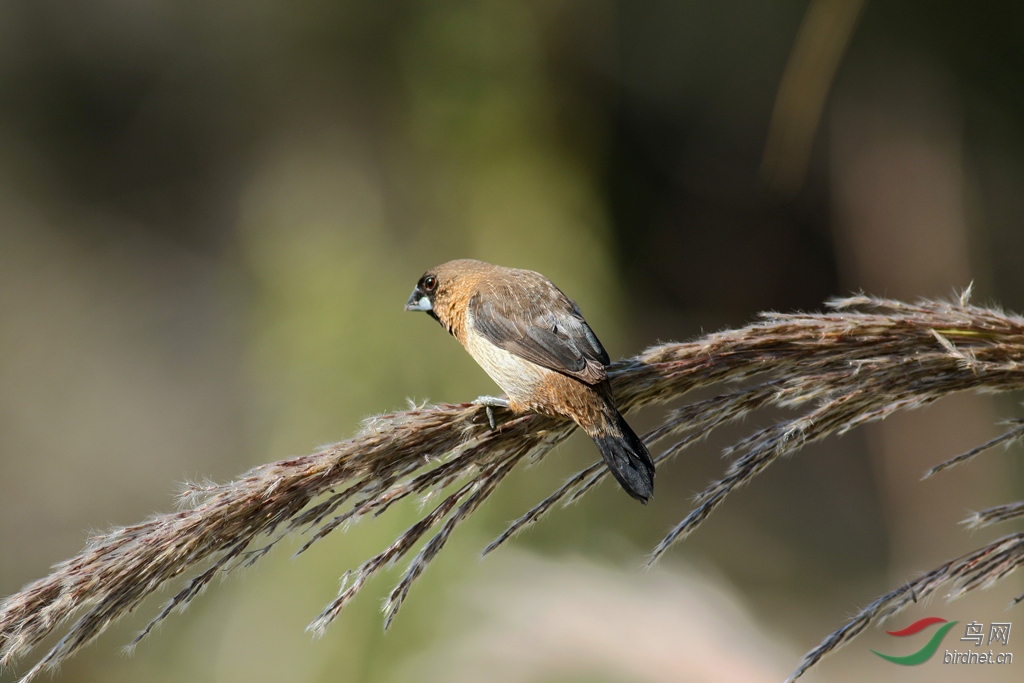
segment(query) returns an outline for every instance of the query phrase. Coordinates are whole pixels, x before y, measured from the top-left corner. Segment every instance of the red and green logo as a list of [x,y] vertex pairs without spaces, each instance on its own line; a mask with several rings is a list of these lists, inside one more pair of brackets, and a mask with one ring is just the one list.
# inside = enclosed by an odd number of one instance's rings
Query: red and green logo
[[904,637],[916,634],[937,623],[944,623],[945,625],[938,629],[927,643],[918,651],[906,656],[895,656],[883,654],[874,650],[872,652],[882,658],[893,663],[906,666],[919,665],[931,658],[937,650],[943,639],[950,629],[958,623],[957,621],[950,622],[938,617],[926,617],[915,622],[902,630],[885,632],[889,635],[899,637]]

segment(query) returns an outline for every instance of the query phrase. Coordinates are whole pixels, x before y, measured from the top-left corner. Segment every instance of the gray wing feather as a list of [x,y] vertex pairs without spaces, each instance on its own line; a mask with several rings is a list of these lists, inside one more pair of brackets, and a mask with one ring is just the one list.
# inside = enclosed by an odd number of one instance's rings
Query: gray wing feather
[[547,280],[542,283],[533,281],[528,288],[503,287],[499,297],[492,291],[478,291],[469,302],[474,329],[495,345],[515,355],[560,373],[575,377],[589,384],[595,384],[605,379],[609,356],[573,302]]

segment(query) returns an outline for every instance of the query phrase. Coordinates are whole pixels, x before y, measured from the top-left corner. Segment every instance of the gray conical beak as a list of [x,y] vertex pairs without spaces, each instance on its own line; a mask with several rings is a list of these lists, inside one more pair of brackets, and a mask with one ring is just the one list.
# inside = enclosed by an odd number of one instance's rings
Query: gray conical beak
[[420,311],[427,312],[432,311],[433,307],[431,301],[421,289],[417,286],[413,291],[405,306],[405,311]]

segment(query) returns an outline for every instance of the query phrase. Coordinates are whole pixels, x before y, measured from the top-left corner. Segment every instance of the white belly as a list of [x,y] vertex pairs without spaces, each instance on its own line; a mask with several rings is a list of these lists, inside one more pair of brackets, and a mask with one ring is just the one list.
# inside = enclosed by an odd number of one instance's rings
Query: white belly
[[474,359],[501,388],[509,398],[524,403],[529,403],[533,393],[533,389],[549,376],[557,373],[525,360],[493,344],[481,335],[474,332],[471,326],[467,326],[466,349]]

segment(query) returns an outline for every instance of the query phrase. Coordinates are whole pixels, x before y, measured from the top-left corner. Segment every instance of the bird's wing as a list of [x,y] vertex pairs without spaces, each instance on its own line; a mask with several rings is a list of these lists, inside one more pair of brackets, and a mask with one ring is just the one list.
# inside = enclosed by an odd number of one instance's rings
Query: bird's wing
[[588,384],[595,384],[605,379],[609,356],[573,302],[544,277],[526,278],[527,272],[520,271],[524,274],[518,280],[491,284],[480,288],[469,301],[469,309],[474,329],[495,345],[519,357],[560,373],[574,377]]

